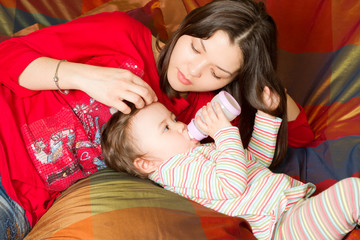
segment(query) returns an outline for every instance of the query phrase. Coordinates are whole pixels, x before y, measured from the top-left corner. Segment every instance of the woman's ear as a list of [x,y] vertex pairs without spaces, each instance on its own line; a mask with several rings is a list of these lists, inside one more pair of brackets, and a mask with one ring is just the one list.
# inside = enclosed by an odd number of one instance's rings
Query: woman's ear
[[156,166],[154,162],[154,161],[146,159],[142,157],[139,157],[134,160],[134,166],[141,172],[145,174],[149,174],[155,171],[157,167]]

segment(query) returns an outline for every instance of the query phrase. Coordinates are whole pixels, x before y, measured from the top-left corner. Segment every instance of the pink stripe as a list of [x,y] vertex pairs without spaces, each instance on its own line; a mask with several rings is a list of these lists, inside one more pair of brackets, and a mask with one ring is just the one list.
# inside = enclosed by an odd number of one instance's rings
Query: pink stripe
[[260,135],[264,135],[268,137],[269,138],[274,139],[277,135],[277,133],[274,133],[263,130],[256,127],[254,127],[254,131],[256,132]]
[[[317,232],[315,233],[319,235],[317,236],[321,236],[322,235],[319,230],[318,228],[318,224],[316,224],[315,219],[315,214],[312,216],[310,208],[310,204],[306,204],[305,213],[306,214],[305,216],[308,222],[312,222],[309,225],[312,230],[312,232]],[[314,201],[314,204],[316,207],[317,203],[320,204],[320,201]],[[317,209],[319,209],[317,206],[314,211],[317,212],[318,212]],[[319,216],[321,215],[320,213]],[[308,217],[311,216],[313,217]]]
[[279,185],[282,181],[284,177],[281,177],[281,180],[279,177],[273,186],[272,186],[270,190],[269,188],[269,193],[271,190],[271,194],[268,194],[267,199],[266,197],[266,201],[263,205],[260,211],[261,212],[263,212],[265,207],[266,207],[268,202],[270,202],[270,201],[276,192],[276,194],[279,194],[277,190]]
[[184,170],[182,174],[184,177],[179,178],[181,179],[181,186],[185,186],[186,183],[188,179],[189,173],[189,165],[185,165],[185,166]]
[[322,211],[319,211],[319,217],[322,216],[322,218],[320,218],[324,221],[322,222],[327,221],[323,224],[326,226],[332,229],[329,229],[331,233],[337,232],[336,231],[336,229],[335,229],[331,220],[327,214],[321,200],[324,198],[330,199],[333,197],[329,195],[331,194],[334,195],[335,188],[333,186],[326,191],[321,194],[317,195],[320,197],[315,200],[318,201],[319,201],[319,209]]
[[[199,167],[198,171],[196,171],[196,176],[198,176],[194,179],[196,179],[195,182],[195,188],[198,189],[199,189],[200,179],[201,179],[200,175],[201,171],[203,168],[206,161],[202,161],[200,166]],[[198,195],[195,196],[198,197],[199,197],[199,193]]]
[[261,158],[263,160],[270,160],[271,163],[272,159],[272,158],[267,156],[267,155],[262,154],[264,153],[259,152],[252,148],[251,147],[251,152],[256,156],[261,156],[258,158]]
[[267,143],[261,141],[261,140],[254,138],[253,137],[252,141],[257,144],[254,145],[266,146],[264,147],[268,148],[272,149],[270,148],[275,148],[275,146],[271,144],[267,144]]
[[[353,218],[353,219],[357,219],[357,218],[360,214],[360,213],[355,210],[359,210],[360,207],[358,206],[359,207],[355,207],[357,206],[355,202],[355,195],[353,193],[358,190],[354,190],[353,188],[353,185],[351,183],[351,189],[349,190],[351,197],[351,204],[350,209],[354,209]],[[360,222],[360,218],[358,221],[358,225]]]

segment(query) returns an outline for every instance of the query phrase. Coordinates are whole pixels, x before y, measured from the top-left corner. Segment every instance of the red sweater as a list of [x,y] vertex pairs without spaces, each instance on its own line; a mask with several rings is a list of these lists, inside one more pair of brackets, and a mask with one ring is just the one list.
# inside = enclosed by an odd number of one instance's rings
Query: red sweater
[[[188,123],[199,108],[212,99],[213,93],[190,93],[187,99],[175,99],[173,103],[160,89],[157,71],[151,45],[151,33],[145,26],[121,12],[113,12],[94,15],[77,19],[65,24],[49,27],[35,32],[24,37],[10,39],[0,44],[0,107],[2,114],[0,129],[0,174],[3,185],[10,197],[21,205],[25,210],[32,227],[51,205],[58,195],[74,182],[91,174],[105,167],[101,154],[99,142],[101,128],[110,116],[109,107],[95,101],[81,91],[72,91],[67,95],[63,95],[57,91],[31,91],[18,85],[18,78],[27,65],[37,58],[43,56],[75,62],[128,69],[144,79],[155,91],[160,101],[182,121]],[[289,144],[292,145],[292,139],[308,139],[304,134],[304,129],[310,130],[303,112],[294,124],[289,123]]]

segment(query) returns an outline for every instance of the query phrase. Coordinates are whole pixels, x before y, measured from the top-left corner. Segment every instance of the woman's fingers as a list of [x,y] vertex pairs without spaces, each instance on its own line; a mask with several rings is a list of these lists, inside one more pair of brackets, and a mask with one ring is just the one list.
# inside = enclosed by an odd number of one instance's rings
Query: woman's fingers
[[[156,94],[150,86],[145,81],[140,78],[136,77],[134,80],[134,83],[132,91],[138,95],[144,100],[146,105],[158,100]],[[137,100],[139,100],[138,98]]]
[[[107,74],[108,78],[104,77],[102,82],[98,90],[94,95],[97,95],[97,100],[102,102],[105,104],[113,107],[124,113],[130,113],[130,109],[124,101],[130,102],[134,104],[136,108],[142,108],[147,105],[157,100],[157,96],[151,87],[142,79],[127,70],[120,69],[116,69],[114,75]],[[107,93],[100,95],[103,88]]]
[[[150,86],[142,79],[128,70],[118,68],[97,66],[77,63],[67,62],[62,71],[67,70],[64,75],[68,76],[71,89],[81,90],[97,101],[110,107],[113,107],[125,113],[129,113],[130,109],[124,101],[132,102],[137,108],[141,108],[157,100],[156,94]],[[62,83],[66,83],[64,76]]]
[[115,104],[113,105],[113,109],[114,108],[125,114],[129,114],[131,111],[130,107],[127,104],[120,100],[121,101],[119,101]]

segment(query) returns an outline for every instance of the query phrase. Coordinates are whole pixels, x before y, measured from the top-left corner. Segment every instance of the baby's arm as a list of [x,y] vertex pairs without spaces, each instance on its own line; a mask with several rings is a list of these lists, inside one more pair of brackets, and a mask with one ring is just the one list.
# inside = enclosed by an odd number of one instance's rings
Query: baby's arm
[[[281,124],[281,119],[266,113],[260,110],[259,109],[255,117],[255,122],[253,132],[246,153],[247,158],[258,162],[267,167],[269,167],[273,159],[275,151],[276,145],[277,134]],[[280,97],[275,93],[271,91],[269,87],[265,86],[263,91],[262,98],[263,104],[265,108],[271,111],[275,109],[279,106],[280,101]]]
[[215,102],[216,113],[210,104],[202,109],[202,115],[204,119],[203,123],[200,118],[198,122],[199,127],[215,140],[216,150],[216,154],[212,155],[211,159],[213,166],[210,172],[205,171],[208,175],[207,179],[211,179],[210,188],[203,191],[209,193],[208,197],[215,196],[220,192],[230,197],[239,196],[243,194],[247,186],[247,162],[245,156],[245,152],[241,140],[239,131],[237,127],[233,127],[222,111],[219,104]]
[[269,167],[273,159],[274,154],[276,146],[276,140],[278,131],[282,121],[280,118],[276,118],[262,112],[258,111],[257,115],[256,113],[254,128],[251,139],[246,152],[249,158],[251,158],[256,161],[257,161],[267,167]]

